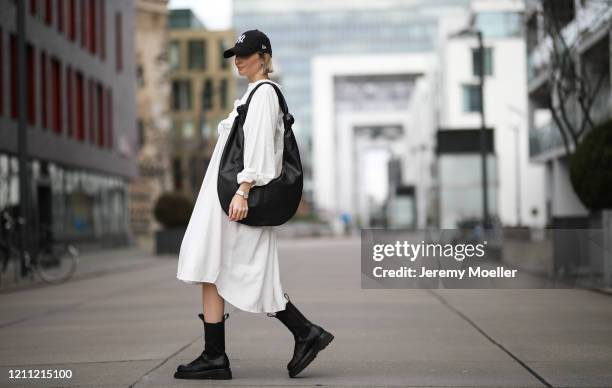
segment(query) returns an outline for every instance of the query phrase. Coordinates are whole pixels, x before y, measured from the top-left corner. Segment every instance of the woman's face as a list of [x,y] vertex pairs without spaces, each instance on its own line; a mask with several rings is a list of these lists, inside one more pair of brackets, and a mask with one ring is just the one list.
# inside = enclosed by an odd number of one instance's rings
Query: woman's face
[[262,68],[262,59],[260,59],[259,54],[256,52],[248,56],[235,55],[235,64],[237,68],[240,75],[245,76],[251,80]]

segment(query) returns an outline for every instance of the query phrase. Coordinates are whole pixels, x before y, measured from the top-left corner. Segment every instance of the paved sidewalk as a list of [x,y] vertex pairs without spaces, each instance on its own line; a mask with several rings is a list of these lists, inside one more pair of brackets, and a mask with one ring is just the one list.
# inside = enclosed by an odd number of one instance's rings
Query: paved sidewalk
[[[291,357],[293,346],[291,334],[276,319],[231,308],[226,328],[226,346],[234,376],[230,382],[176,380],[171,376],[178,364],[192,359],[202,351],[202,325],[196,314],[201,310],[199,288],[176,280],[176,258],[141,257],[147,264],[124,271],[102,273],[63,284],[0,294],[0,386],[101,386],[116,387],[261,386],[403,386],[534,387],[551,386],[582,387],[612,387],[612,297],[601,293],[579,290],[363,290],[360,286],[360,239],[309,239],[279,240],[281,279],[285,290],[305,315],[334,334],[335,339],[297,379],[288,378],[285,366]],[[43,369],[71,369],[72,379],[42,380],[8,380],[9,369]]]
[[[100,250],[80,250],[77,269],[69,281],[91,277],[117,272],[122,272],[140,268],[144,266],[151,265],[152,261],[168,259],[170,256],[162,256],[154,257],[153,255],[137,246],[133,245],[110,249],[108,248]],[[19,262],[13,259],[9,264],[5,272],[0,272],[0,293],[11,292],[18,290],[29,289],[36,287],[43,287],[48,286],[36,276],[23,278],[19,277]]]

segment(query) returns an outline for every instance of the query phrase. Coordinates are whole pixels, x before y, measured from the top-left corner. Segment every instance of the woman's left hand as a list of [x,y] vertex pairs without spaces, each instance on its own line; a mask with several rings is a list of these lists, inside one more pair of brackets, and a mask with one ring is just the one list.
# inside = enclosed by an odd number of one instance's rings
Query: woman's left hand
[[229,217],[230,221],[237,221],[242,219],[246,217],[248,212],[248,201],[241,196],[236,194],[233,197],[229,206]]

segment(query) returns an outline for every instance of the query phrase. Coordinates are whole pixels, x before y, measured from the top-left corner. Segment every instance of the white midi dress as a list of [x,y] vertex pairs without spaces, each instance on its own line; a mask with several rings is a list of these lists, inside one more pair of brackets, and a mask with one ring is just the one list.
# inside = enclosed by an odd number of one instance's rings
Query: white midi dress
[[[277,237],[273,226],[249,226],[230,220],[221,207],[217,191],[217,177],[221,156],[229,133],[237,113],[236,108],[247,101],[249,93],[258,83],[270,80],[259,80],[249,84],[241,99],[235,100],[233,110],[218,126],[218,138],[200,189],[193,211],[181,244],[176,278],[192,285],[207,282],[216,284],[219,295],[225,300],[226,311],[229,303],[238,309],[255,313],[285,310],[286,302],[280,278],[277,248]],[[276,93],[271,85],[261,85],[251,99],[244,126],[244,169],[237,175],[237,182],[254,182],[254,186],[263,185],[280,175],[282,164],[283,140],[284,129],[280,107]]]

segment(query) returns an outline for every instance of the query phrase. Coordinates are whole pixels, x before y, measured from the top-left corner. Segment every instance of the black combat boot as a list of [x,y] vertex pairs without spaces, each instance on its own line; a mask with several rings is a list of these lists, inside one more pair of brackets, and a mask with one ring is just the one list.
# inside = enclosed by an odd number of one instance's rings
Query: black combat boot
[[228,313],[224,314],[221,322],[213,323],[206,322],[202,313],[198,314],[204,325],[204,332],[205,348],[199,357],[187,364],[182,364],[177,367],[174,377],[180,379],[210,379],[227,380],[232,379],[232,375],[229,360],[225,352],[225,329],[224,331],[225,320],[229,317]]
[[292,333],[295,341],[294,352],[293,356],[287,366],[290,377],[294,377],[309,365],[314,359],[319,351],[323,349],[333,340],[334,336],[319,326],[309,321],[295,306],[290,300],[286,292],[284,295],[288,301],[285,310],[279,311],[273,314],[267,313],[268,317],[275,317],[281,321]]

